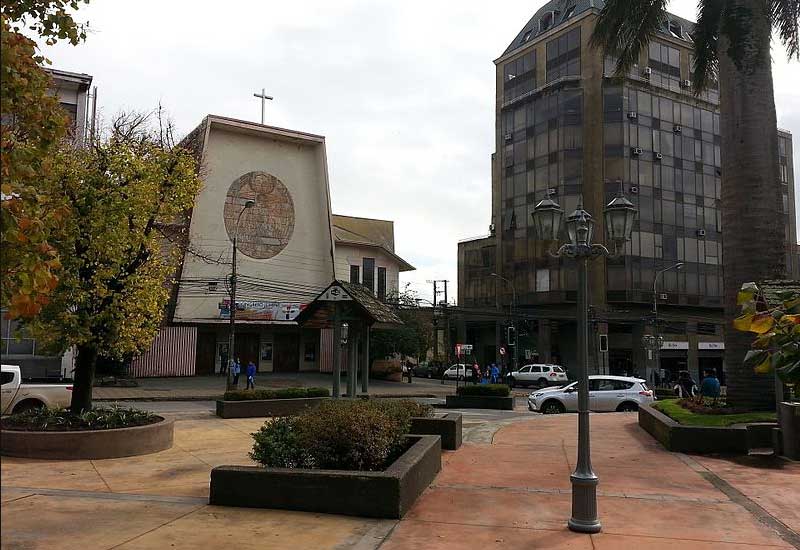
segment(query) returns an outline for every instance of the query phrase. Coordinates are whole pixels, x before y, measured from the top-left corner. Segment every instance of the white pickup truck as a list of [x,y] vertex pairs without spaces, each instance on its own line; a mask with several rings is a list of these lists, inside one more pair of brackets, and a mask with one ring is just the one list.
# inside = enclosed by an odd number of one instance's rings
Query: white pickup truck
[[72,384],[53,384],[27,384],[22,382],[20,366],[10,365],[1,365],[0,370],[1,392],[0,414],[14,414],[45,406],[53,408],[69,406],[71,400]]

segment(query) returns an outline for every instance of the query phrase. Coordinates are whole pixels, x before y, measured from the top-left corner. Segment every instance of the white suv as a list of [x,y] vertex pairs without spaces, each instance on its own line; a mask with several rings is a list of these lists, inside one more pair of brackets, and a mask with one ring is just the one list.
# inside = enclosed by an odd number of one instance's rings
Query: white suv
[[509,374],[509,382],[512,387],[518,385],[524,386],[535,385],[542,387],[557,385],[565,385],[568,381],[567,374],[561,366],[544,364],[531,364],[521,367],[520,369]]
[[[596,412],[614,411],[623,412],[630,412],[638,410],[639,405],[652,403],[655,399],[653,391],[649,389],[644,379],[629,377],[602,375],[591,375],[589,379],[589,410]],[[577,381],[563,387],[540,390],[531,392],[528,398],[528,408],[532,411],[537,411],[547,414],[577,411],[578,400]]]

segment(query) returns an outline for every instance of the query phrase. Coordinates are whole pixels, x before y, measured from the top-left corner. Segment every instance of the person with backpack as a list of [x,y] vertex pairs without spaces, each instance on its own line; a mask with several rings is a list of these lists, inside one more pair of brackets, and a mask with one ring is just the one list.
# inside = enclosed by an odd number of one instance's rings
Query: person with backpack
[[689,373],[690,372],[683,370],[685,371],[680,371],[677,382],[674,388],[679,398],[692,398],[696,393],[696,384]]

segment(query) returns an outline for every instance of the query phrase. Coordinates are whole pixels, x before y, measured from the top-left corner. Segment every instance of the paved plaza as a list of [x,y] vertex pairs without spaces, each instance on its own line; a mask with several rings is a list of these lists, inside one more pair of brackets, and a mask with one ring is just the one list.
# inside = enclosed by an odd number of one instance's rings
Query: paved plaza
[[600,479],[599,508],[603,532],[592,536],[572,533],[565,528],[570,512],[569,474],[575,462],[576,416],[570,415],[545,416],[511,411],[505,416],[468,410],[465,416],[465,444],[460,450],[443,454],[443,470],[401,522],[298,512],[219,507],[207,505],[210,468],[223,464],[249,464],[250,435],[264,419],[219,419],[207,413],[178,416],[173,449],[148,456],[92,461],[42,461],[2,458],[2,548],[12,549],[269,548],[444,549],[481,548],[691,549],[800,548],[800,464],[764,459],[691,457],[667,452],[638,427],[635,414],[593,414],[593,462]]

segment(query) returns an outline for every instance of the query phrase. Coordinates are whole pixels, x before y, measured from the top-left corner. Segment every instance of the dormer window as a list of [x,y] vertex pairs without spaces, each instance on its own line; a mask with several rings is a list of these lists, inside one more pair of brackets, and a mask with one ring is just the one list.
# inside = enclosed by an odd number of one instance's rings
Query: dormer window
[[684,39],[682,26],[678,23],[670,21],[668,24],[668,28],[669,34],[676,38],[680,39]]
[[547,30],[553,26],[554,12],[550,11],[552,12],[547,12],[540,18],[539,23],[539,32],[543,32]]
[[532,35],[533,30],[528,30],[523,36],[521,43],[525,43],[529,41]]
[[577,6],[573,5],[567,8],[562,19],[562,21],[566,21],[567,20],[574,14],[576,7]]

